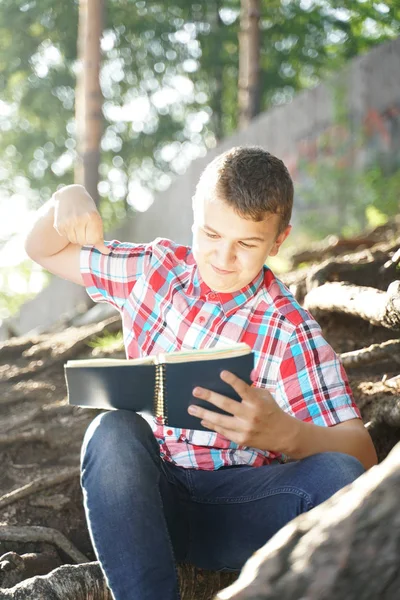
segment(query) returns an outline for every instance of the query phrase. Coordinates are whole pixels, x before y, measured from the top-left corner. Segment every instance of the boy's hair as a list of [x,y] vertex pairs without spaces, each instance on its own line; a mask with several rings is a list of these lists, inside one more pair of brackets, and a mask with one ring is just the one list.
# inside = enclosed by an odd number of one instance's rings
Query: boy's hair
[[218,156],[209,163],[201,175],[197,185],[194,198],[201,196],[211,197],[216,196],[223,200],[241,216],[256,221],[261,221],[267,213],[280,214],[280,221],[278,235],[286,229],[290,221],[293,203],[293,183],[289,173],[283,162],[259,146],[234,147]]

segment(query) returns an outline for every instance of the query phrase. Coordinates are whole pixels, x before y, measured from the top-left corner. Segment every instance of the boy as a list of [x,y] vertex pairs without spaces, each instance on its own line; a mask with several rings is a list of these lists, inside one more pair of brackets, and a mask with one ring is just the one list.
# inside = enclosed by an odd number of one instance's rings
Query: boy
[[[300,307],[289,291],[265,265],[266,257],[276,255],[289,233],[294,187],[284,163],[259,147],[237,147],[215,158],[202,173],[193,200],[194,219],[192,249],[162,238],[148,244],[104,242],[101,219],[92,200],[81,186],[69,186],[56,193],[28,236],[25,246],[28,256],[53,273],[85,286],[93,300],[109,302],[121,313],[127,358],[191,348],[202,348],[240,341],[248,343],[256,353],[252,387],[227,372],[220,374],[241,396],[241,404],[207,390],[207,382],[192,394],[210,402],[210,411],[194,407],[188,409],[208,428],[209,432],[163,427],[157,420],[150,423],[131,411],[113,411],[99,414],[87,430],[82,449],[82,484],[86,516],[93,546],[115,600],[170,600],[179,598],[175,561],[186,561],[209,570],[239,570],[250,556],[291,519],[321,503],[377,462],[372,441],[362,422],[341,363],[309,313]],[[226,410],[232,417],[211,412],[213,404]]]

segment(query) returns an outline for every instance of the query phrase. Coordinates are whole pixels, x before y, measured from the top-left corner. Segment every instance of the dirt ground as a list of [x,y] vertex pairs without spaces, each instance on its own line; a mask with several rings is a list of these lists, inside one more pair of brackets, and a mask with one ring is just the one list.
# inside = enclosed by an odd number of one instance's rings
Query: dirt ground
[[[59,530],[90,560],[95,559],[85,523],[79,479],[79,454],[84,431],[98,411],[68,406],[63,366],[68,359],[92,357],[92,349],[86,343],[99,334],[99,324],[77,328],[68,328],[61,332],[29,338],[14,338],[0,347],[0,525],[41,525]],[[382,460],[400,438],[400,428],[388,425],[384,413],[400,406],[400,391],[386,386],[383,380],[385,375],[388,379],[399,374],[399,364],[393,359],[347,371],[355,397]],[[397,337],[392,331],[371,325],[354,317],[330,316],[319,320],[327,339],[338,353],[354,350]],[[0,556],[10,550],[20,553],[48,550],[47,544],[35,542],[0,542]],[[7,495],[35,481],[35,490],[17,500]],[[49,480],[47,487],[42,478],[64,475],[67,479],[55,485]],[[58,551],[60,562],[73,562],[63,551]],[[112,356],[124,358],[124,353],[120,352]],[[116,317],[112,326],[114,331],[116,327]]]

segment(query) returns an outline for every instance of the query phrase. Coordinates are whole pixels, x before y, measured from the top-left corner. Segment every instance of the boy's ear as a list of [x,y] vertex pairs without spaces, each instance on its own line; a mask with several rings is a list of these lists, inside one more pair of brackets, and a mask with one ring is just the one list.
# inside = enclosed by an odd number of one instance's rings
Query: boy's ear
[[288,225],[288,226],[283,232],[279,234],[275,241],[273,246],[269,254],[269,256],[276,256],[278,253],[280,247],[289,235],[292,228],[292,225]]

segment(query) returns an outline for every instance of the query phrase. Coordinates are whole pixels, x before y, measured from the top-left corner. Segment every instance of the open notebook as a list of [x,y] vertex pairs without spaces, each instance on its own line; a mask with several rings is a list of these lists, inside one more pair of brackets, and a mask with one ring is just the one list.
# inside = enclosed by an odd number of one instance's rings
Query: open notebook
[[197,404],[211,410],[226,414],[215,406],[192,395],[193,389],[197,386],[203,387],[240,401],[239,397],[230,385],[221,380],[220,373],[224,370],[228,370],[251,385],[250,375],[254,365],[254,355],[248,344],[238,343],[231,346],[200,350],[188,350],[136,359],[98,359],[70,360],[64,366],[69,401],[71,405],[101,409],[123,409],[146,413],[162,418],[165,424],[174,427],[189,429],[206,430],[200,423],[200,419],[190,415],[187,411],[189,404]]

